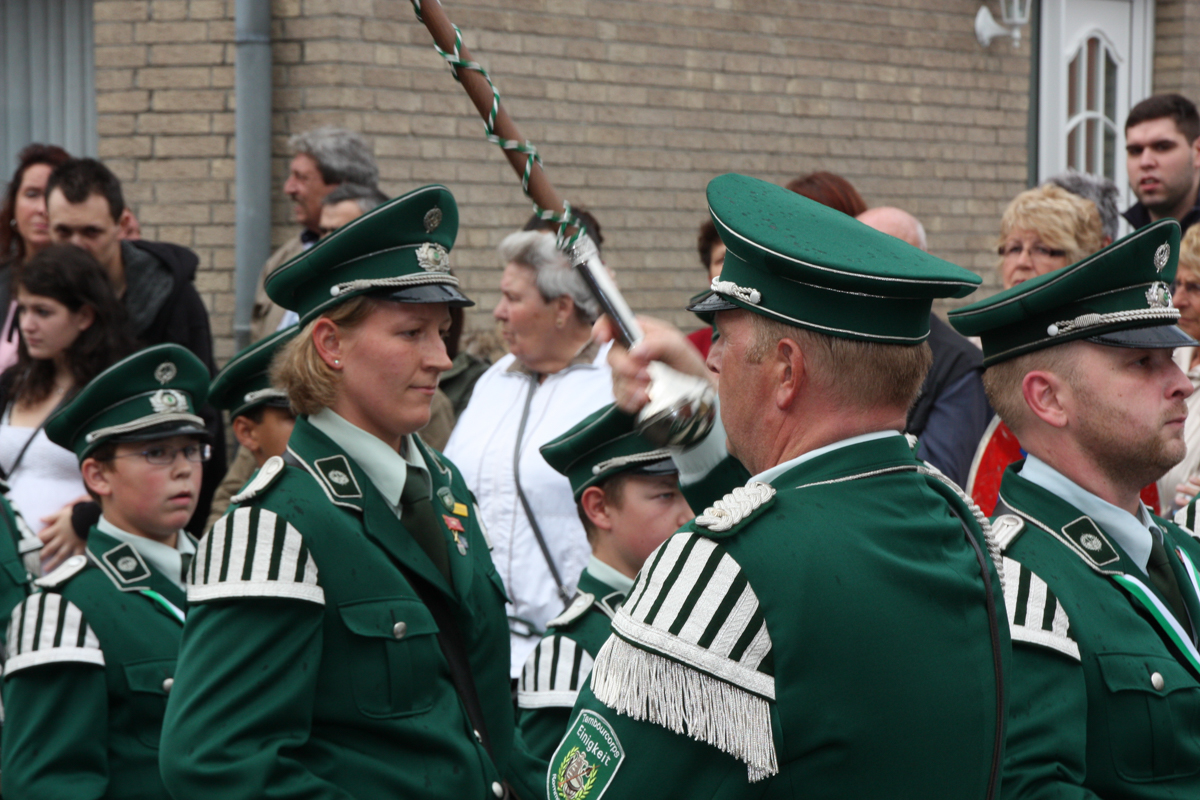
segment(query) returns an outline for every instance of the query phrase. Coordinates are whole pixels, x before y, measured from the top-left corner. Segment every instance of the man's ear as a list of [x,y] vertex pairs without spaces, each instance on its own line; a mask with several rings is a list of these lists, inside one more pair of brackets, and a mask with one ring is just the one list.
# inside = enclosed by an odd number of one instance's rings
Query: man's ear
[[119,230],[119,238],[126,240],[136,240],[141,239],[140,224],[129,208],[125,208],[115,221]]
[[609,513],[609,505],[604,491],[600,487],[592,486],[587,488],[581,496],[579,502],[590,521],[600,530],[609,531],[613,530],[613,523]]
[[342,332],[337,324],[325,317],[319,317],[315,324],[312,332],[313,342],[319,356],[326,365],[337,371],[341,371],[344,345]]
[[242,414],[233,419],[232,426],[234,433],[239,445],[256,454],[261,451],[261,445],[258,434],[258,426],[250,419]]
[[1035,416],[1053,427],[1060,428],[1066,427],[1070,420],[1074,397],[1070,387],[1060,376],[1048,371],[1036,370],[1026,374],[1022,381],[1022,393],[1026,405]]
[[106,497],[112,495],[112,490],[109,478],[111,466],[93,458],[86,458],[79,467],[86,487],[97,496]]
[[773,366],[776,377],[774,393],[775,405],[782,410],[787,410],[795,403],[806,383],[810,378],[806,370],[807,363],[799,344],[793,339],[785,338],[778,341],[773,355],[768,357]]

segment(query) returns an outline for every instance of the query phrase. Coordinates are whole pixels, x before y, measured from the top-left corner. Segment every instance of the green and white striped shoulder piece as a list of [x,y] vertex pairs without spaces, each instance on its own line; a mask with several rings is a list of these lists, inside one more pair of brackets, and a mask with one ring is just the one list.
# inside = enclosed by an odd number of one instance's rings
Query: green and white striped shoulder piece
[[1004,571],[1008,578],[1004,591],[1012,641],[1049,648],[1077,661],[1081,660],[1078,644],[1070,635],[1070,621],[1066,612],[1046,583],[1028,568],[1013,559],[1004,557]]
[[189,603],[251,597],[274,597],[300,600],[325,605],[324,591],[319,584],[317,567],[300,533],[286,520],[271,511],[255,506],[241,507],[219,519],[200,543],[189,574],[187,595]]
[[55,592],[38,592],[28,597],[15,607],[11,616],[8,633],[8,656],[4,666],[4,675],[8,676],[20,670],[45,664],[69,662],[105,666],[105,660],[97,636],[84,618],[81,609]]
[[1173,521],[1195,539],[1200,539],[1200,534],[1197,533],[1197,500],[1193,499],[1189,504],[1178,510],[1174,516]]
[[518,687],[517,703],[520,708],[530,709],[554,707],[573,708],[580,689],[593,668],[593,656],[574,640],[562,635],[553,635],[543,638],[531,653],[524,665]]
[[598,699],[618,712],[704,741],[746,763],[749,781],[759,781],[779,772],[770,719],[770,705],[775,699],[772,644],[759,601],[742,570],[722,545],[691,530],[673,535],[650,556],[627,600],[614,618],[612,635],[597,655],[590,685]]

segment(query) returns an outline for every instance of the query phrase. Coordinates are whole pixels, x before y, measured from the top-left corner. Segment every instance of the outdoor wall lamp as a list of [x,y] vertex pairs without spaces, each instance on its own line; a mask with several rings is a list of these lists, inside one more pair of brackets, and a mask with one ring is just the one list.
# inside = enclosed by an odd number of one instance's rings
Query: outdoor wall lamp
[[977,39],[983,47],[987,47],[995,37],[1011,35],[1015,47],[1020,47],[1021,28],[1029,23],[1032,0],[1000,0],[1002,24],[996,22],[989,8],[985,5],[980,7],[975,19],[975,31]]

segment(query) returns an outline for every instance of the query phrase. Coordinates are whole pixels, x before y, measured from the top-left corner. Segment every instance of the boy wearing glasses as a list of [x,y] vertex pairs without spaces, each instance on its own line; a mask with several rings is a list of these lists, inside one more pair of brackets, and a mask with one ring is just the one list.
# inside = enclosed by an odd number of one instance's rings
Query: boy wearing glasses
[[182,346],[168,344],[145,349],[105,370],[45,424],[48,438],[78,454],[85,485],[101,506],[102,516],[89,534],[87,555],[75,556],[35,583],[39,590],[13,609],[2,688],[6,716],[0,772],[4,796],[80,800],[105,797],[169,798],[158,774],[158,743],[181,635],[186,605],[184,574],[195,552],[195,541],[183,529],[199,501],[202,464],[212,453],[198,408],[205,403],[209,374],[202,362]]

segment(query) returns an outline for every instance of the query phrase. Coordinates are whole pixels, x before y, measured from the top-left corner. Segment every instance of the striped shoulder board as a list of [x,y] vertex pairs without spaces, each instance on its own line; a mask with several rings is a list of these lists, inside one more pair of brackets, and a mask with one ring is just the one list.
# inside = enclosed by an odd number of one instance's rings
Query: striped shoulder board
[[317,567],[300,533],[286,520],[271,511],[256,506],[240,507],[219,519],[200,542],[188,576],[188,602],[195,603],[215,600],[254,597],[272,597],[301,600],[325,605],[324,591],[319,584]]
[[1005,589],[1005,601],[1012,641],[1049,648],[1077,661],[1081,660],[1078,644],[1070,635],[1070,620],[1059,602],[1044,580],[1015,560],[1004,557],[1004,571],[1007,578]]
[[553,707],[573,708],[581,686],[593,667],[593,657],[580,645],[572,639],[561,635],[552,635],[543,638],[531,653],[524,666],[518,686],[517,704],[519,708],[530,709]]
[[1187,533],[1196,539],[1200,539],[1200,534],[1197,533],[1197,499],[1193,499],[1188,505],[1178,510],[1172,520]]
[[779,773],[770,719],[770,705],[775,699],[772,644],[759,602],[742,569],[719,543],[697,532],[685,531],[672,536],[652,554],[613,622],[613,634],[597,654],[590,685],[598,699],[619,713],[650,722],[707,743],[745,763],[750,782]]
[[29,596],[13,609],[8,631],[8,656],[4,666],[4,675],[8,676],[23,669],[51,663],[81,663],[104,667],[105,661],[98,638],[78,607],[55,592],[39,592]]

